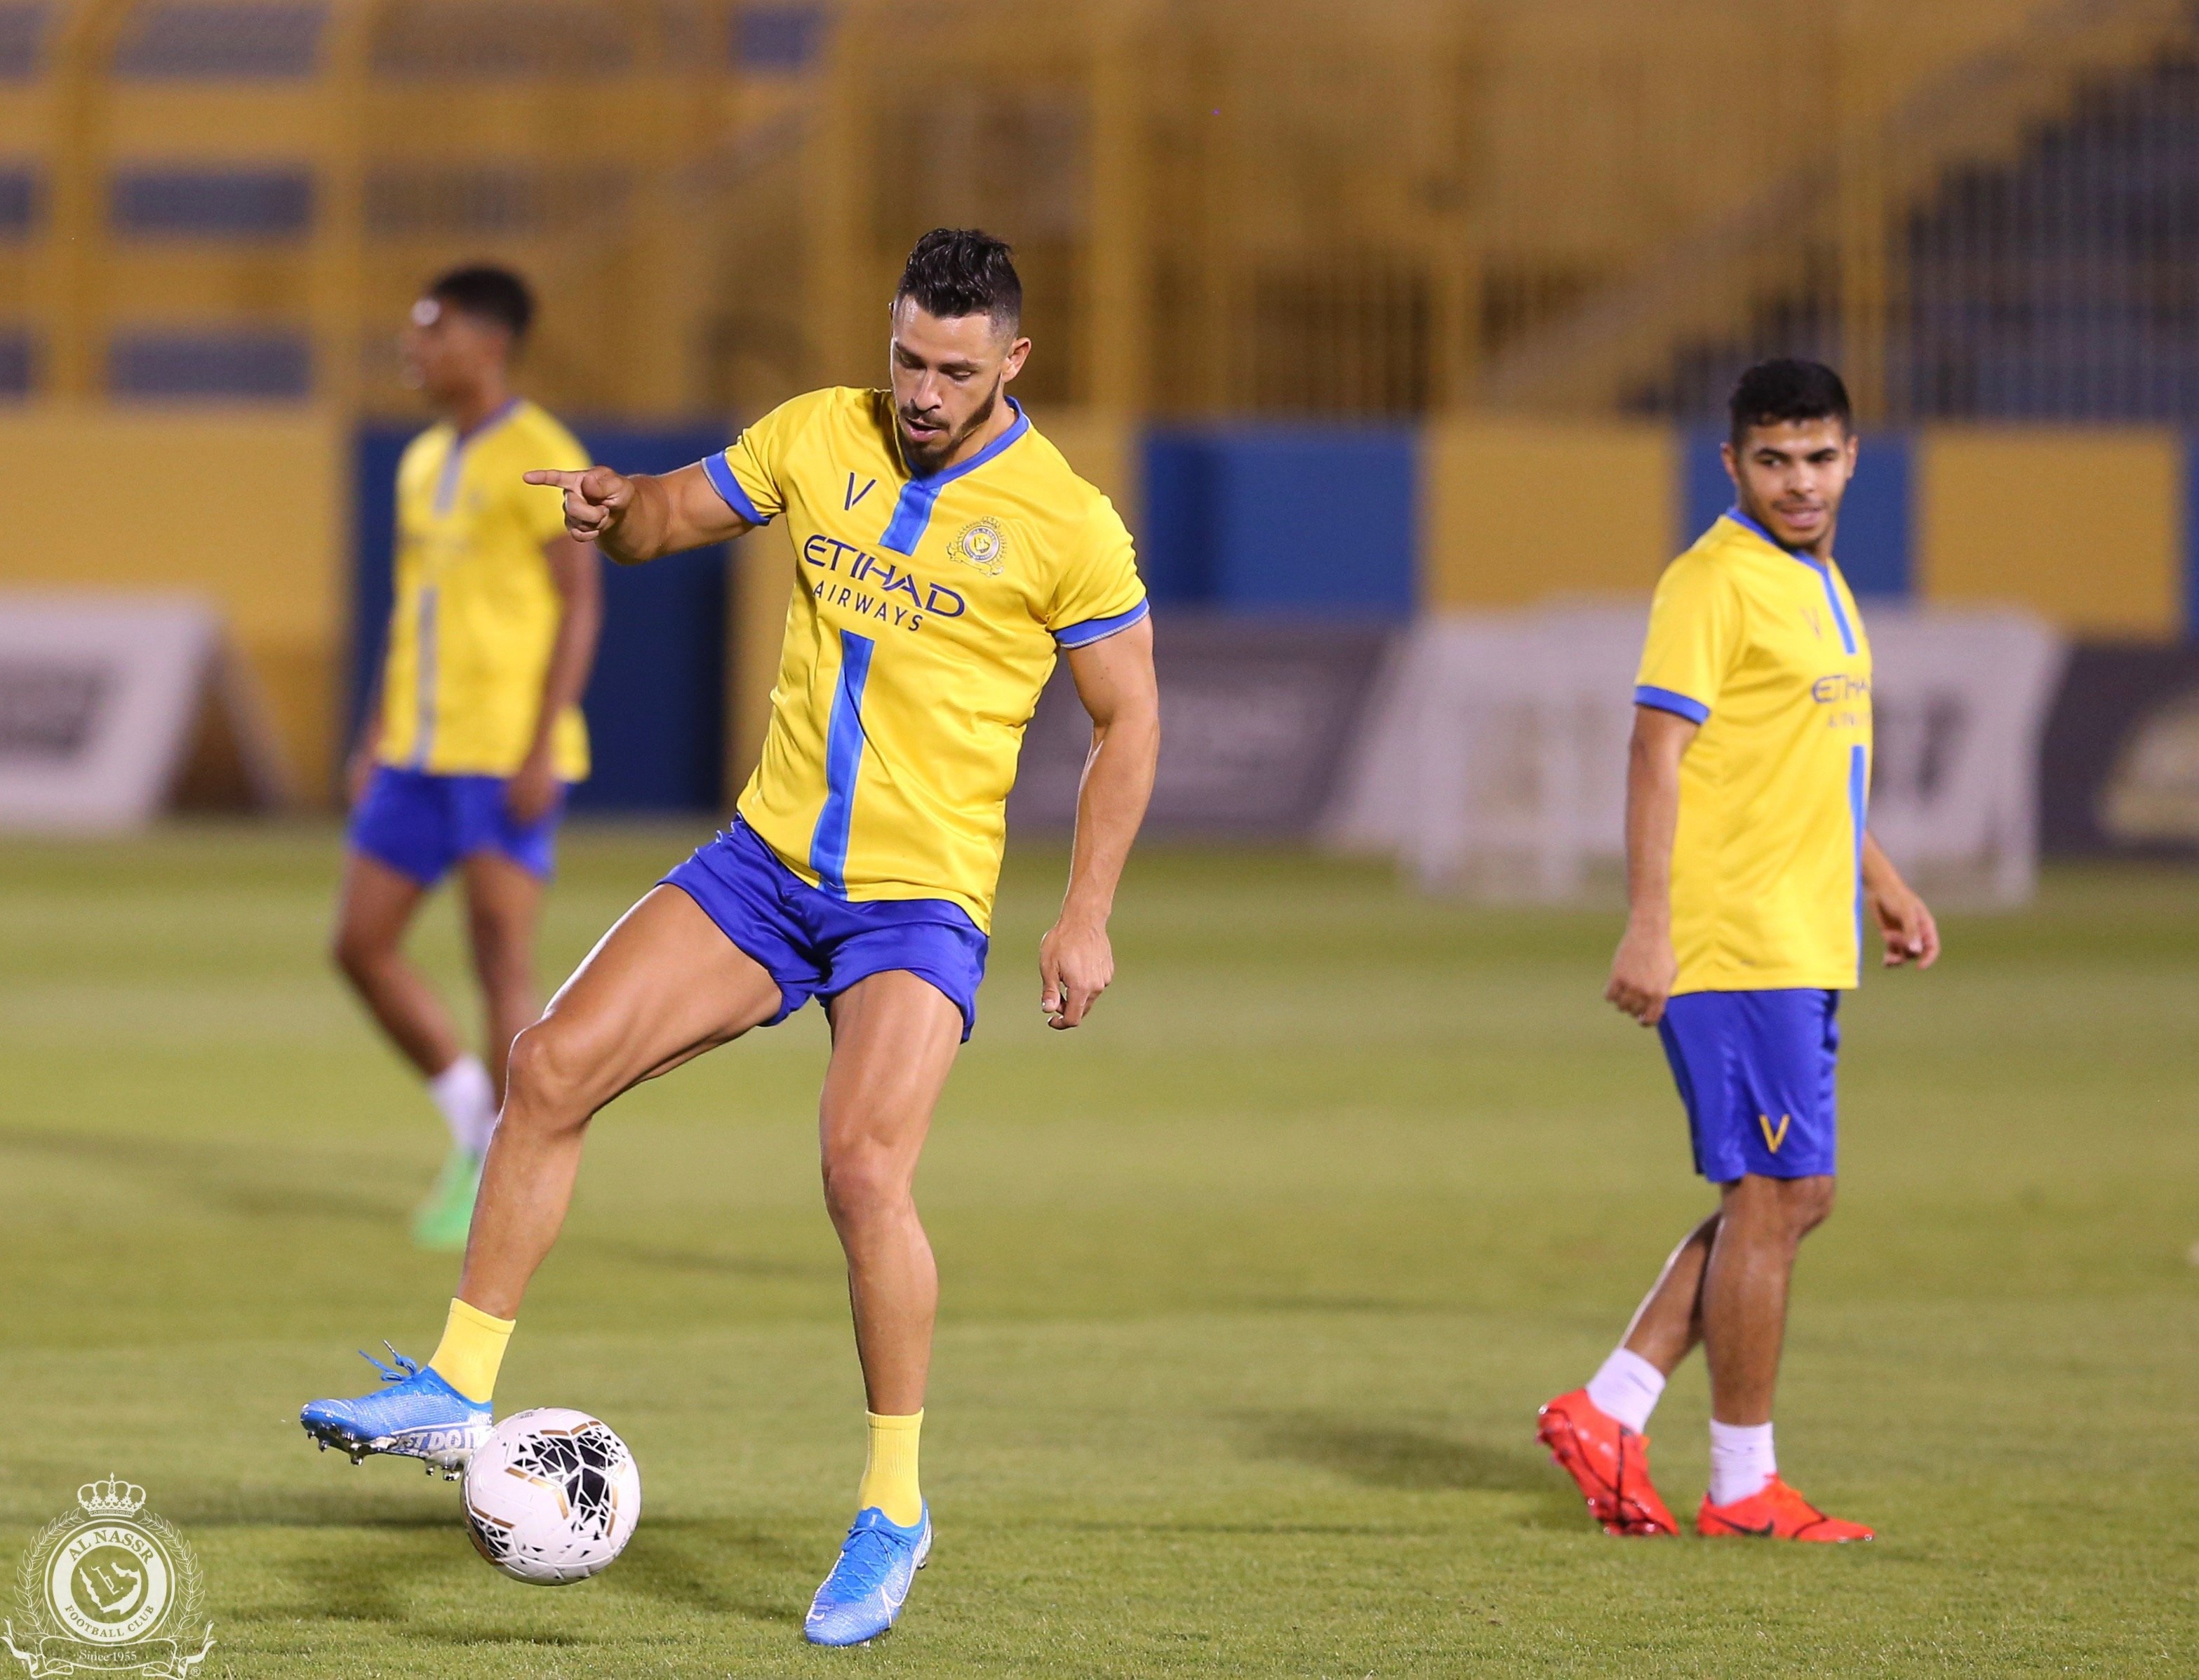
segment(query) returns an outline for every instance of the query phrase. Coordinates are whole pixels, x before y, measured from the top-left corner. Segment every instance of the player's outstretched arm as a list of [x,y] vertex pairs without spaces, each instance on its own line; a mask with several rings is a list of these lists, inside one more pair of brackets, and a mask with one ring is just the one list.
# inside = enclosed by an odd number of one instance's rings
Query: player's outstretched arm
[[580,471],[534,470],[523,475],[528,484],[558,487],[563,493],[563,510],[568,533],[577,541],[593,544],[618,564],[633,564],[734,538],[752,528],[711,486],[699,464],[665,475],[626,476],[603,466]]
[[1041,944],[1041,1007],[1053,1028],[1065,1030],[1078,1025],[1113,977],[1113,959],[1106,928],[1115,890],[1149,802],[1156,773],[1159,743],[1159,711],[1150,618],[1105,639],[1070,651],[1067,661],[1081,700],[1094,724],[1093,745],[1081,783],[1068,887],[1060,915]]
[[1871,836],[1865,833],[1862,855],[1863,884],[1884,941],[1884,965],[1893,969],[1913,960],[1920,970],[1932,967],[1940,954],[1940,942],[1934,918],[1922,899],[1910,889]]
[[1629,757],[1626,808],[1626,848],[1629,920],[1615,955],[1606,999],[1646,1027],[1659,1022],[1678,974],[1671,922],[1671,872],[1679,805],[1679,766],[1699,727],[1694,721],[1648,705],[1636,707]]

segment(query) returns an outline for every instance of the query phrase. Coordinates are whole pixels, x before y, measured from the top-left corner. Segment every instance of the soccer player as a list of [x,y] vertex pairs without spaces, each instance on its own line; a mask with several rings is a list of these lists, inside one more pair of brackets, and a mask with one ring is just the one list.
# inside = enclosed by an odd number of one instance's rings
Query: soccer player
[[805,1621],[813,1642],[857,1644],[890,1628],[932,1542],[917,1458],[938,1282],[911,1190],[920,1147],[951,1065],[972,1023],[1022,731],[1060,653],[1094,724],[1063,907],[1039,948],[1041,1006],[1056,1029],[1078,1026],[1113,976],[1107,924],[1117,883],[1147,803],[1158,757],[1158,711],[1146,602],[1123,522],[1005,394],[1030,349],[1019,330],[1022,289],[1006,245],[975,230],[937,230],[914,247],[890,309],[889,390],[825,389],[793,399],[749,427],[724,453],[664,477],[626,478],[604,469],[529,474],[564,489],[567,528],[626,563],[725,540],[784,516],[798,563],[766,744],[731,829],[674,870],[613,928],[518,1042],[456,1300],[428,1368],[401,1364],[382,1394],[306,1405],[301,1421],[327,1445],[461,1462],[490,1426],[492,1387],[527,1283],[558,1234],[592,1116],[627,1088],[820,998],[832,1028],[820,1126],[825,1204],[845,1251],[870,1443],[853,1526]]
[[[602,614],[599,559],[589,542],[568,534],[557,495],[522,481],[528,467],[587,468],[589,455],[551,416],[510,391],[511,364],[531,324],[534,304],[523,281],[503,268],[468,266],[442,276],[414,305],[401,342],[407,378],[444,416],[406,447],[398,471],[394,596],[386,656],[350,767],[353,814],[333,946],[335,960],[400,1053],[418,1069],[451,1133],[441,1174],[414,1216],[414,1239],[431,1250],[463,1247],[515,1035],[540,1013],[533,947],[566,786],[588,773],[588,744],[578,705],[593,658]],[[401,952],[404,936],[425,895],[454,867],[464,884],[472,955],[485,1009],[483,1054],[466,1051],[443,1001]]]
[[1932,966],[1940,948],[1934,918],[1870,837],[1864,825],[1872,738],[1870,652],[1856,604],[1831,556],[1837,516],[1858,454],[1848,399],[1837,374],[1816,363],[1780,359],[1750,368],[1734,389],[1724,458],[1737,502],[1659,580],[1635,693],[1626,822],[1629,918],[1605,996],[1660,1037],[1690,1125],[1696,1170],[1719,1187],[1719,1207],[1676,1248],[1615,1350],[1587,1385],[1543,1406],[1537,1432],[1610,1534],[1676,1535],[1678,1528],[1650,1479],[1644,1428],[1670,1374],[1699,1340],[1705,1345],[1712,1391],[1711,1483],[1696,1519],[1699,1534],[1833,1542],[1872,1538],[1869,1528],[1824,1515],[1779,1477],[1771,1421],[1793,1263],[1800,1240],[1830,1213],[1834,1187],[1834,1086],[1839,994],[1858,982],[1866,913],[1878,930],[1886,966]]

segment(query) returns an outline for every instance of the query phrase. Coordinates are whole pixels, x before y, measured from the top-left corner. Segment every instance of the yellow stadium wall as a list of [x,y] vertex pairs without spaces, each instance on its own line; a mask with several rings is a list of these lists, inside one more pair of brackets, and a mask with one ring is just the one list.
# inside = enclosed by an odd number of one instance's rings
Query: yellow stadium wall
[[1919,438],[1916,501],[1917,593],[1925,599],[1948,602],[2008,601],[2027,606],[2074,633],[2170,640],[2183,634],[2184,454],[2181,438],[2166,429],[1967,428],[1932,429]]
[[1434,610],[1520,605],[1553,596],[1618,592],[1645,595],[1672,554],[1678,518],[1680,440],[1662,425],[1462,421],[1431,425],[1422,435],[1420,471],[1420,604]]
[[[1910,452],[1915,473],[1907,569],[1914,598],[1953,604],[2005,602],[2027,608],[2073,635],[2173,640],[2186,633],[2187,440],[2168,429],[1940,426],[1877,441]],[[1420,603],[1431,610],[1506,607],[1572,594],[1647,593],[1665,563],[1698,534],[1684,528],[1684,434],[1664,425],[1472,419],[1432,424],[1422,433],[1419,513]]]
[[332,789],[348,530],[348,428],[335,411],[318,407],[182,412],[37,405],[0,413],[0,451],[14,487],[6,542],[0,544],[0,584],[80,590],[188,592],[216,604],[265,696],[297,785],[309,802],[325,802]]

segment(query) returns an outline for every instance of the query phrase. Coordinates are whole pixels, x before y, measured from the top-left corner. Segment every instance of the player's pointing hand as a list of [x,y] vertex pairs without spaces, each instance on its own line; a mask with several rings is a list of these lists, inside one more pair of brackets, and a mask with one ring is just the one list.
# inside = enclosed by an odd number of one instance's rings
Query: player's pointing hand
[[569,532],[577,541],[595,542],[621,519],[634,499],[634,481],[609,468],[595,466],[583,471],[532,470],[523,475],[529,485],[558,487],[563,493],[563,514]]

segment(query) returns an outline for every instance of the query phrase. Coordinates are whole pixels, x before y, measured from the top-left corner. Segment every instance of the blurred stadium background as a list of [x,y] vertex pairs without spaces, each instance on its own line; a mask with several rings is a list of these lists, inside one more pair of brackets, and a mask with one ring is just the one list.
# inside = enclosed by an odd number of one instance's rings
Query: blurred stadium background
[[[397,382],[393,326],[425,275],[470,255],[506,259],[535,278],[546,305],[527,382],[615,465],[688,460],[789,392],[875,373],[878,303],[914,233],[942,221],[983,224],[1019,246],[1039,351],[1019,388],[1041,420],[1131,515],[1155,596],[1171,607],[1372,626],[1580,592],[1633,595],[1724,499],[1713,424],[1732,372],[1768,350],[1819,354],[1845,367],[1873,436],[1842,544],[1859,588],[1885,598],[2018,604],[2080,642],[2049,766],[2050,844],[2081,849],[2199,837],[2191,782],[2165,828],[2102,829],[2096,782],[2123,732],[2192,684],[2199,331],[2199,32],[2182,3],[1850,0],[1797,25],[1746,4],[617,4],[564,0],[11,0],[0,6],[0,443],[27,485],[0,584],[193,590],[219,607],[267,703],[294,796],[321,807],[382,626],[393,460],[417,415]],[[591,714],[608,750],[582,804],[627,809],[717,808],[755,750],[784,558],[767,537],[736,564],[716,556],[618,580]]]
[[[831,1251],[802,1162],[814,1020],[630,1099],[513,1358],[515,1396],[600,1406],[659,1477],[636,1549],[593,1598],[516,1601],[470,1566],[435,1489],[313,1461],[288,1417],[364,1337],[424,1338],[447,1268],[397,1246],[435,1141],[427,1110],[323,971],[339,763],[383,632],[395,454],[423,417],[398,382],[394,332],[426,277],[478,256],[520,267],[544,302],[522,384],[622,469],[689,462],[790,393],[877,376],[884,298],[916,233],[976,223],[1017,244],[1037,349],[1018,388],[1041,427],[1126,510],[1158,603],[1170,732],[1152,845],[1123,894],[1123,984],[1093,1035],[1065,1050],[1020,1018],[1077,749],[1073,716],[1041,709],[1018,799],[996,976],[926,1184],[950,1278],[934,1454],[965,1534],[883,1661],[935,1672],[2192,1671],[2189,1413],[2199,823],[2199,14],[2182,0],[1852,0],[1797,10],[1724,0],[0,0],[0,796],[95,751],[102,696],[160,651],[176,717],[111,827],[170,804],[229,814],[122,838],[0,841],[2,1293],[15,1302],[0,1555],[90,1473],[131,1474],[201,1542],[238,1671],[537,1674],[787,1662],[818,1534],[838,1520],[849,1383]],[[1526,1444],[1533,1404],[1585,1371],[1696,1197],[1654,1052],[1596,1013],[1612,917],[1571,907],[1475,909],[1298,842],[1389,852],[1449,887],[1473,835],[1415,831],[1382,755],[1467,724],[1404,691],[1484,632],[1520,672],[1626,639],[1659,568],[1727,499],[1715,452],[1730,376],[1764,353],[1819,355],[1846,370],[1867,439],[1839,547],[1875,624],[2015,626],[2021,682],[1987,649],[1957,692],[1899,692],[1887,756],[1922,802],[1988,735],[1998,765],[1952,848],[2021,854],[1931,979],[1869,986],[1852,1015],[1852,1199],[1805,1262],[1782,1432],[1823,1492],[1893,1531],[1873,1561],[1613,1557]],[[607,635],[586,706],[598,750],[544,956],[556,974],[729,802],[756,750],[791,557],[770,534],[609,580]],[[1571,771],[1530,718],[1511,766],[1454,766],[1452,805]],[[1094,1438],[1049,1434],[1055,1378],[1121,1404]],[[1697,1377],[1669,1403],[1667,1477],[1693,1498]],[[1609,849],[1550,829],[1535,795],[1510,837],[1537,860]],[[167,615],[151,642],[85,631],[125,595]],[[1530,895],[1573,896],[1571,868],[1526,875]],[[457,986],[462,959],[439,925],[427,956]]]

